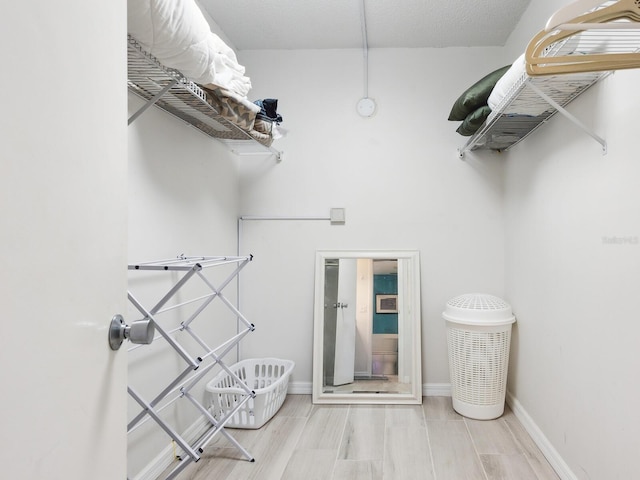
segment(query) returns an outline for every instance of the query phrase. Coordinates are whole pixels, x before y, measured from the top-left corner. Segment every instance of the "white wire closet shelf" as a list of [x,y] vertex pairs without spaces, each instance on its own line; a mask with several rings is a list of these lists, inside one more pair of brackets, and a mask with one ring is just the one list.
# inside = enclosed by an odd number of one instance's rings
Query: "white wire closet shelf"
[[[610,73],[607,71],[587,74],[572,74],[571,84],[576,88],[571,92],[563,92],[562,89],[554,88],[554,84],[561,86],[566,85],[567,78],[544,79],[543,83],[534,77],[523,76],[512,88],[509,94],[498,108],[491,113],[483,125],[465,144],[458,152],[461,158],[466,152],[481,149],[499,151],[505,151],[523,140],[544,124],[557,113],[569,114],[564,107],[596,83]],[[539,115],[531,116],[518,114],[524,109],[528,110],[535,109],[543,110]],[[588,133],[602,145],[603,151],[606,151],[606,142],[601,138]],[[571,116],[574,123],[578,121],[575,117]]]
[[607,1],[579,0],[557,11],[549,20],[545,28],[530,41],[524,56],[526,69],[512,85],[502,100],[491,112],[484,123],[458,151],[459,157],[463,157],[466,152],[480,149],[499,151],[505,151],[522,141],[556,114],[560,113],[599,143],[606,154],[606,141],[564,108],[592,86],[618,69],[640,68],[640,4],[634,0]]
[[[225,425],[242,406],[255,396],[255,392],[244,383],[229,367],[224,359],[254,327],[222,292],[251,260],[253,256],[187,256],[181,255],[175,258],[128,265],[128,270],[134,272],[147,271],[170,277],[168,290],[156,302],[146,306],[129,289],[128,299],[141,316],[137,321],[151,321],[157,334],[151,343],[162,340],[166,341],[183,366],[179,373],[167,374],[166,385],[154,394],[146,394],[147,399],[132,386],[128,385],[128,392],[141,409],[128,423],[127,430],[129,434],[151,419],[177,444],[181,459],[163,479],[168,480],[175,478],[191,463],[199,460],[205,448],[214,437],[221,434],[251,462],[255,459],[225,429]],[[210,410],[199,401],[192,391],[215,368],[230,375],[243,391],[238,394],[238,405],[223,418],[213,416]],[[220,301],[229,308],[237,321],[236,334],[222,339],[215,339],[216,345],[211,347],[208,339],[198,333],[196,321],[214,300]],[[188,441],[162,414],[163,410],[181,399],[187,399],[208,426],[205,431],[194,441]],[[225,269],[222,281],[216,286],[204,273],[205,269],[228,265],[229,273]],[[169,327],[160,317],[171,311],[173,327]],[[197,289],[184,289],[185,285],[193,283],[197,279],[201,280]],[[134,345],[128,351],[151,347],[144,345]],[[175,325],[176,315],[180,320],[179,325]]]
[[145,101],[144,105],[129,118],[129,125],[151,106],[156,106],[205,134],[223,143],[229,150],[238,155],[274,155],[279,162],[283,153],[269,145],[261,143],[240,127],[222,117],[218,111],[207,100],[207,94],[196,84],[185,77],[181,72],[164,66],[155,57],[144,50],[132,36],[128,34],[128,90]]

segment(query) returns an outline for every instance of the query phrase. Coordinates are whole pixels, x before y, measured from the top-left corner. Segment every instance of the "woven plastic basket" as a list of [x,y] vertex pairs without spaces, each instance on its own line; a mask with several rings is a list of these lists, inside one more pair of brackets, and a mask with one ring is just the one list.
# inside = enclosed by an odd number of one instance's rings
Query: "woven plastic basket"
[[233,412],[247,396],[245,392],[237,383],[235,379],[224,370],[208,383],[206,387],[210,401],[210,411],[216,420],[221,421],[231,414],[231,418],[225,423],[225,427],[235,428],[254,429],[260,428],[275,415],[282,405],[287,393],[289,377],[295,365],[293,361],[274,358],[261,358],[259,359],[246,359],[228,368],[256,393],[254,398],[249,398],[237,411]]
[[451,299],[447,304],[443,316],[447,325],[447,336],[453,407],[459,413],[469,418],[485,420],[497,418],[503,414],[505,398],[512,324],[515,320],[509,304],[500,298],[483,294],[466,294]]

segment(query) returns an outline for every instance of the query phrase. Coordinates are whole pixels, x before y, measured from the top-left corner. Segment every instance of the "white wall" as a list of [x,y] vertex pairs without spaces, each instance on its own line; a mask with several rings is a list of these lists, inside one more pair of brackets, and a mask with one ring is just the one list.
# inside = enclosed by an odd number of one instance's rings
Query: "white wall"
[[[134,263],[171,258],[181,255],[235,255],[239,189],[234,156],[219,143],[156,108],[150,108],[129,126],[129,262]],[[149,402],[187,365],[162,339],[151,344],[129,353],[129,384]],[[128,471],[131,478],[154,459],[159,452],[170,444],[169,438],[152,420],[129,435]],[[214,301],[191,326],[212,347],[236,333],[236,319],[220,301]],[[129,289],[146,308],[151,308],[181,276],[175,273],[130,272]],[[194,407],[184,398],[163,411],[163,416],[178,432],[183,433],[198,416]],[[181,302],[209,292],[199,278],[193,277],[176,297]],[[193,307],[187,307],[157,317],[166,330],[178,325],[193,311]],[[216,287],[229,275],[229,268],[211,268],[202,271]],[[202,352],[186,339],[187,334],[180,333],[176,336],[194,356]],[[129,95],[129,115],[143,104],[139,98]],[[194,392],[197,398],[204,399],[203,386],[218,370],[214,370]],[[235,302],[236,285],[234,281],[222,292]],[[141,410],[130,397],[129,402],[129,420]],[[130,306],[126,317],[129,322],[143,317]]]
[[[510,152],[505,163],[506,297],[512,303],[518,320],[515,328],[508,388],[564,462],[565,478],[594,479],[619,479],[636,478],[639,471],[637,428],[640,424],[638,370],[640,366],[640,324],[635,303],[640,289],[640,193],[637,180],[640,174],[635,123],[640,96],[637,89],[640,71],[619,71],[569,105],[569,110],[608,141],[608,153],[603,156],[600,145],[559,115]],[[537,2],[535,16],[546,18],[556,7],[549,1]],[[525,13],[526,24],[513,36],[518,39],[523,28],[532,28]]]
[[446,121],[454,99],[479,77],[505,64],[501,49],[426,49],[380,50],[370,50],[369,96],[375,99],[379,107],[373,118],[360,118],[354,106],[363,95],[363,63],[361,51],[242,51],[239,56],[254,82],[253,98],[277,98],[289,135],[277,144],[286,154],[281,165],[267,160],[242,160],[241,209],[242,215],[327,216],[331,207],[346,207],[346,225],[333,227],[327,221],[243,221],[243,253],[253,253],[257,259],[242,280],[242,302],[258,329],[243,345],[243,356],[281,355],[296,362],[292,383],[311,383],[314,264],[314,252],[319,249],[419,249],[422,263],[423,384],[448,383],[445,330],[441,313],[448,298],[473,290],[503,295],[503,239],[501,157],[489,156],[483,161],[460,162],[455,151],[465,140],[454,131],[458,124]]

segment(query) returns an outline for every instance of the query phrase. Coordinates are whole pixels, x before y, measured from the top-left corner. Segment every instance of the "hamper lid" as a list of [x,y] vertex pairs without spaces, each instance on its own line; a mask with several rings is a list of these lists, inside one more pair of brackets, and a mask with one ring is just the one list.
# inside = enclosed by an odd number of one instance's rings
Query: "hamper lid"
[[448,301],[442,315],[444,319],[452,322],[477,325],[501,325],[515,322],[515,317],[512,313],[511,306],[501,298],[486,294],[473,293],[471,294],[466,294],[455,297]]

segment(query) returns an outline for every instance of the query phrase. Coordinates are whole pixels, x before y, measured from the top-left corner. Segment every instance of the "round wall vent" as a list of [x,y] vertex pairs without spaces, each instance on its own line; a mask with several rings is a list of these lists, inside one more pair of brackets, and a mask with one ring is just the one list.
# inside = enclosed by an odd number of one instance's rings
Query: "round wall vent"
[[359,114],[363,117],[370,117],[375,113],[376,105],[375,101],[372,98],[364,97],[358,101],[357,106],[357,110]]

